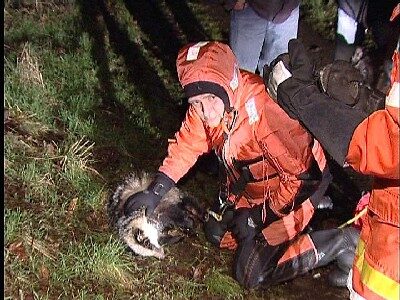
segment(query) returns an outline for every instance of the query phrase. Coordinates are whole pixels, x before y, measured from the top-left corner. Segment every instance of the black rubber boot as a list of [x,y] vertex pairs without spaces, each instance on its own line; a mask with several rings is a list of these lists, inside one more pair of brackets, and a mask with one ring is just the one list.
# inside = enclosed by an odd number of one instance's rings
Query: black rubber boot
[[324,266],[334,261],[337,263],[334,270],[328,279],[331,285],[336,286],[346,286],[347,278],[353,263],[355,251],[359,236],[359,231],[351,226],[343,229],[333,229],[317,231],[310,233],[309,235],[314,244],[317,255],[316,259],[314,250],[310,250],[305,252],[282,264],[270,269],[265,275],[263,285],[267,285],[275,284],[292,279],[313,269]]
[[349,227],[349,233],[344,235],[345,242],[347,245],[347,249],[342,250],[339,254],[336,259],[336,264],[335,269],[331,271],[328,278],[329,282],[332,286],[341,287],[345,287],[347,283],[348,276],[353,264],[355,254],[355,250],[359,239],[359,231],[353,227]]
[[314,243],[316,250],[317,250],[318,260],[316,267],[321,267],[326,265],[335,260],[337,261],[339,267],[345,270],[350,270],[354,257],[355,250],[359,239],[359,230],[353,227],[347,227],[343,229],[333,229],[317,231],[311,233],[310,236]]
[[337,267],[336,267],[329,273],[328,277],[328,281],[331,286],[338,287],[346,287],[349,274],[349,272],[344,271]]
[[[276,264],[288,248],[289,244],[285,243],[275,246],[271,246],[264,242],[252,242],[241,244],[240,243],[235,255],[234,277],[242,285],[247,288],[254,288],[260,285],[264,288],[292,279],[315,268],[324,266],[336,260],[337,262],[337,268],[342,272],[331,283],[336,286],[342,286],[343,282],[347,280],[348,275],[351,268],[359,233],[355,228],[349,227],[344,229],[336,229],[324,230],[313,232],[309,235],[314,245],[315,249],[309,249],[286,261],[278,265]],[[316,258],[315,251],[318,253]]]
[[335,229],[319,231],[310,234],[316,248],[319,259],[316,267],[324,266],[335,260],[336,265],[329,275],[328,279],[330,284],[334,286],[338,286],[342,287],[346,285],[348,275],[352,267],[355,254],[355,252],[359,237],[359,230],[353,227],[347,227],[343,229]]

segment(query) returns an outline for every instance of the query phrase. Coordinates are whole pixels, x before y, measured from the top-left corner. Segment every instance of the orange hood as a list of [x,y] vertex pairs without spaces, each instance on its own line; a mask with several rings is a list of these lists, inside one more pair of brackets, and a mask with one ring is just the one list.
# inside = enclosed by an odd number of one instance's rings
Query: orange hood
[[197,95],[207,93],[211,93],[217,96],[223,100],[225,105],[225,110],[229,112],[234,106],[238,88],[242,80],[238,67],[237,60],[229,46],[220,42],[202,42],[189,44],[185,46],[179,51],[176,63],[178,76],[180,82],[184,90],[185,94],[188,98]]

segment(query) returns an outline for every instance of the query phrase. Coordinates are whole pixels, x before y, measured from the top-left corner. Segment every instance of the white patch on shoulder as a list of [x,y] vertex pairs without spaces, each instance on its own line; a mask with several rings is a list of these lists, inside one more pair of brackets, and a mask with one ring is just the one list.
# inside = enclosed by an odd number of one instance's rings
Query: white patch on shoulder
[[259,120],[259,118],[257,110],[255,103],[255,99],[254,98],[250,98],[245,104],[245,107],[249,117],[249,124],[251,125]]
[[394,82],[394,83],[390,90],[388,95],[386,97],[386,106],[394,107],[399,108],[400,104],[400,83],[398,82]]
[[199,52],[201,47],[205,46],[208,42],[209,41],[202,41],[204,42],[199,42],[195,44],[188,49],[186,60],[189,61],[196,60],[198,57]]
[[238,65],[235,63],[234,67],[232,80],[230,82],[230,86],[233,91],[235,91],[237,89],[238,85],[238,74],[239,70],[238,69]]

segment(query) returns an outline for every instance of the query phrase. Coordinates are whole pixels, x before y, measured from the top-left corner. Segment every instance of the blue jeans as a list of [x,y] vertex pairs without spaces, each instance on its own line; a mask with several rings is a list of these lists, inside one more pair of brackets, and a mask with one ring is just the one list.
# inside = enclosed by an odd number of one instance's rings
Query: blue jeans
[[269,64],[280,54],[288,51],[288,43],[291,38],[297,38],[299,14],[299,7],[293,10],[288,19],[282,23],[276,24],[261,17],[248,5],[244,10],[232,10],[230,24],[230,46],[234,53],[239,63],[239,68],[247,70],[254,73],[258,67],[261,77],[264,64]]

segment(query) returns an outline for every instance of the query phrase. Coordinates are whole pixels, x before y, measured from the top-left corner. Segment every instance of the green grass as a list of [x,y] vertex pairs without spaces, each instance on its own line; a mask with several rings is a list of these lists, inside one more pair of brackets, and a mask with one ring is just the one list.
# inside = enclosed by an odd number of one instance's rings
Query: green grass
[[217,295],[226,299],[238,299],[242,298],[241,293],[242,293],[242,289],[238,283],[230,276],[221,272],[221,271],[214,268],[211,271],[206,280],[207,290],[213,294]]
[[[62,299],[241,299],[248,295],[230,276],[230,253],[221,253],[207,244],[202,234],[183,245],[184,250],[172,247],[165,261],[139,258],[131,255],[109,227],[107,221],[106,206],[111,190],[130,172],[141,170],[155,171],[166,154],[167,139],[179,128],[184,108],[183,94],[176,77],[174,54],[168,52],[173,44],[172,40],[161,45],[160,36],[142,21],[150,20],[139,15],[121,0],[95,2],[83,1],[5,1],[4,105],[9,116],[5,123],[4,145],[5,185],[5,298]],[[215,16],[201,1],[190,1],[179,11],[168,1],[159,1],[157,5],[146,12],[152,15],[158,8],[164,23],[158,30],[176,34],[176,43],[183,45],[197,36],[206,36],[211,39],[226,40],[228,30],[226,20],[227,14]],[[204,173],[194,171],[181,186],[203,201],[210,202],[217,188]],[[203,279],[194,279],[191,271],[199,265],[205,268]],[[194,26],[184,22],[188,12],[193,13],[199,23]]]
[[124,259],[125,247],[118,241],[111,237],[106,242],[102,241],[98,242],[94,241],[92,237],[87,237],[83,242],[78,244],[70,243],[65,248],[64,253],[61,253],[59,258],[60,264],[52,274],[51,280],[59,284],[67,285],[69,281],[82,280],[82,279],[91,280],[95,280],[101,284],[130,285],[132,280],[130,278],[128,261]]
[[335,0],[309,0],[301,2],[301,12],[305,17],[308,23],[312,26],[315,31],[319,33],[326,38],[332,40],[335,38],[336,31],[337,13],[337,4]]
[[6,245],[15,241],[22,236],[20,234],[28,229],[29,221],[32,217],[28,212],[22,211],[18,208],[14,209],[6,209],[4,216],[5,232],[4,236]]

